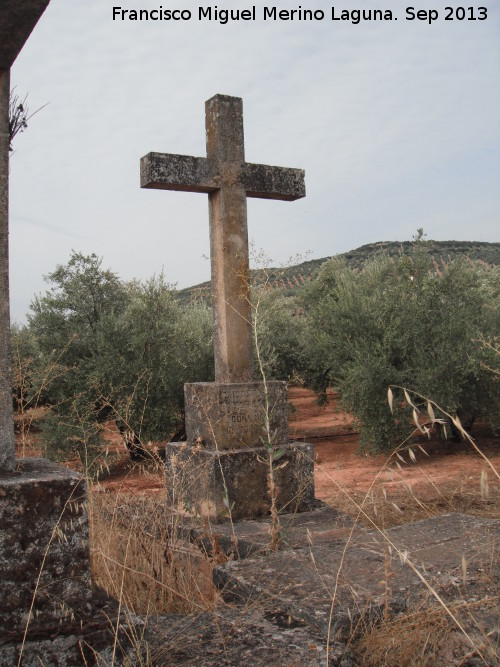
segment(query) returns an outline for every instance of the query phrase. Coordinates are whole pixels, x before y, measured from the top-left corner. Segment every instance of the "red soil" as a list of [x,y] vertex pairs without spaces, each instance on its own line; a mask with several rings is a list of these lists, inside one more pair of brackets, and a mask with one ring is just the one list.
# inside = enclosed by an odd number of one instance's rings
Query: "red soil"
[[[340,486],[355,494],[368,491],[378,473],[374,488],[384,487],[388,495],[398,494],[403,489],[409,493],[409,486],[420,496],[439,495],[435,487],[445,488],[448,496],[452,486],[456,492],[464,491],[477,492],[480,487],[481,472],[487,470],[491,487],[496,478],[486,461],[467,443],[460,444],[433,439],[417,438],[411,445],[416,460],[412,462],[408,452],[401,452],[405,463],[396,457],[392,458],[389,467],[382,469],[389,456],[365,456],[358,451],[358,436],[351,416],[338,411],[338,395],[333,391],[328,390],[328,403],[320,407],[316,405],[313,393],[300,387],[291,387],[289,394],[290,401],[297,411],[290,410],[290,430],[291,438],[313,442],[315,454],[315,479],[316,497],[326,499],[337,494]],[[478,424],[471,433],[481,450],[485,453],[496,470],[500,471],[500,438],[493,438],[484,424]],[[428,454],[422,452],[418,445]]]
[[[328,391],[328,404],[317,406],[314,393],[299,387],[292,387],[289,392],[290,410],[290,439],[314,443],[316,496],[343,506],[348,494],[359,502],[370,489],[380,498],[383,492],[390,501],[397,500],[398,507],[407,499],[416,496],[420,502],[439,504],[446,497],[448,510],[463,508],[462,500],[450,505],[450,498],[462,498],[468,495],[480,496],[481,478],[483,473],[483,501],[491,503],[491,497],[500,496],[500,483],[486,461],[467,443],[454,443],[419,438],[412,446],[416,461],[411,461],[408,452],[402,452],[404,462],[394,456],[389,466],[384,468],[387,456],[365,456],[358,452],[358,436],[352,417],[338,411],[338,395],[333,391]],[[140,466],[131,463],[121,437],[114,424],[110,422],[107,438],[110,450],[118,455],[118,461],[113,465],[109,474],[104,473],[101,483],[103,490],[152,495],[162,494],[165,490],[164,478],[161,468],[148,465]],[[492,437],[486,426],[480,424],[472,430],[472,435],[495,469],[500,472],[500,438]],[[484,470],[488,474],[489,496],[485,495]],[[419,443],[427,455],[418,448]]]

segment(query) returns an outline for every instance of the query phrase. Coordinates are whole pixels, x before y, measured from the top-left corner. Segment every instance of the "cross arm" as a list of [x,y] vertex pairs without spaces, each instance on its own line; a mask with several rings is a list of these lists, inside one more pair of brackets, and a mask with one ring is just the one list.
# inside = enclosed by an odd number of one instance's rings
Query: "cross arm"
[[218,180],[212,173],[208,159],[181,155],[150,152],[142,158],[140,167],[142,188],[160,189],[206,193],[213,192],[220,187]]
[[301,169],[288,168],[250,163],[245,163],[244,167],[243,178],[244,186],[248,197],[271,199],[276,199],[290,201],[305,197],[305,172]]
[[[151,152],[141,159],[141,188],[160,189],[208,193],[215,191],[221,186],[221,179],[217,169],[209,159],[173,154],[167,154]],[[241,175],[242,183],[248,197],[285,200],[290,201],[305,197],[305,191],[304,170],[250,163],[243,163]]]

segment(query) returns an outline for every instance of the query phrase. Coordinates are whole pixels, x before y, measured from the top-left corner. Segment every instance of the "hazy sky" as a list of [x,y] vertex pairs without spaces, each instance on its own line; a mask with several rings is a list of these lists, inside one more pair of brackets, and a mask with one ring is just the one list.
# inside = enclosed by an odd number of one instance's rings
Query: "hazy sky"
[[[22,321],[34,294],[46,288],[41,277],[68,260],[71,250],[98,254],[122,279],[147,278],[163,269],[168,281],[184,287],[210,278],[207,195],[139,189],[139,159],[149,151],[205,156],[204,101],[218,93],[243,97],[247,161],[306,169],[307,198],[296,202],[248,200],[249,238],[279,264],[296,254],[310,252],[309,258],[328,256],[379,240],[409,240],[419,226],[433,239],[500,241],[500,1],[486,0],[487,20],[449,20],[445,20],[447,2],[418,2],[418,9],[437,9],[436,21],[406,20],[406,3],[399,1],[346,0],[334,10],[383,8],[391,11],[398,21],[331,21],[331,5],[321,0],[303,3],[303,8],[324,10],[324,21],[263,21],[263,8],[275,5],[255,2],[257,20],[227,23],[198,19],[198,8],[213,6],[196,0],[166,2],[103,0],[52,0],[12,69],[12,82],[21,98],[27,93],[31,112],[48,102],[16,140],[10,168],[10,262],[12,319]],[[128,9],[189,9],[191,21],[112,21],[113,6]],[[218,9],[251,9],[243,0],[219,2]],[[298,9],[292,0],[281,0],[278,9]]]

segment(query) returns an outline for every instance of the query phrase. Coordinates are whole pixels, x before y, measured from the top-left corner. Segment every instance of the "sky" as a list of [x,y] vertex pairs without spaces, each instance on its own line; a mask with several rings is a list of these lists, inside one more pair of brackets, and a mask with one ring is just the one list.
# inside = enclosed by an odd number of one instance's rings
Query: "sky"
[[[12,321],[23,322],[34,295],[50,287],[42,277],[68,261],[72,250],[103,257],[103,268],[110,268],[124,280],[148,278],[163,271],[167,281],[181,288],[210,279],[207,195],[140,189],[139,159],[149,151],[205,156],[204,102],[218,92],[243,98],[246,161],[305,169],[307,197],[294,202],[248,199],[248,235],[257,255],[262,249],[274,265],[284,265],[292,258],[310,259],[336,255],[370,242],[410,240],[421,226],[429,239],[446,240],[500,241],[500,1],[485,0],[486,12],[467,6],[465,19],[446,20],[448,1],[417,2],[422,18],[411,19],[403,0],[348,0],[334,5],[336,18],[354,9],[391,11],[394,20],[331,20],[332,5],[320,0],[303,2],[302,9],[323,10],[324,20],[263,20],[264,8],[297,9],[302,6],[292,0],[249,3],[233,0],[211,5],[202,1],[52,0],[12,68],[11,84],[32,112],[46,104],[30,121],[27,131],[16,137],[10,163],[10,280]],[[178,9],[191,11],[190,21],[113,21],[113,7],[131,10]],[[224,9],[250,9],[255,6],[256,20],[222,22],[197,18],[200,6]]]

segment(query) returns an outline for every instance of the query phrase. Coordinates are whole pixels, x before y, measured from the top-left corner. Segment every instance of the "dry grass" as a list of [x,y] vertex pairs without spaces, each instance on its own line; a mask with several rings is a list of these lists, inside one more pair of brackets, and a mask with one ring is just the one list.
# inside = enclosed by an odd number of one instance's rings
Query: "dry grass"
[[366,493],[349,490],[349,497],[338,491],[327,498],[329,504],[348,515],[356,517],[358,512],[353,500],[360,506],[364,501],[364,515],[358,519],[365,527],[373,528],[374,523],[382,529],[430,518],[451,512],[455,512],[495,519],[500,517],[500,485],[490,485],[488,499],[482,498],[478,479],[476,491],[469,485],[450,483],[441,483],[433,489],[425,488],[421,494],[419,488],[413,489],[402,486],[396,493],[384,494],[383,485],[371,491],[365,502]]
[[95,583],[117,599],[131,612],[143,615],[153,615],[172,612],[187,613],[212,609],[216,599],[216,592],[212,582],[212,563],[190,543],[179,522],[179,517],[168,513],[165,498],[151,497],[118,492],[112,493],[104,491],[97,485],[89,489],[89,515],[92,571]]
[[[439,572],[441,584],[425,575],[426,594],[410,604],[407,610],[394,616],[387,613],[375,623],[359,625],[349,640],[356,664],[365,667],[393,666],[430,667],[437,665],[460,667],[482,665],[491,666],[500,665],[500,544],[492,539],[486,554],[478,555],[470,563],[462,555],[462,572]],[[429,477],[424,485],[414,488],[406,482],[403,467],[395,460],[380,469],[368,492],[353,492],[340,486],[328,501],[338,509],[354,517],[369,528],[379,530],[383,536],[386,528],[453,512],[496,519],[500,518],[500,487],[497,469],[467,433],[467,440],[485,464],[475,486],[464,480],[449,480],[445,483],[435,483]],[[416,457],[412,456],[413,464],[417,464]],[[417,569],[408,562],[416,574]],[[381,473],[389,471],[388,476]]]
[[[212,582],[212,562],[191,543],[178,514],[168,510],[166,489],[149,495],[152,484],[145,484],[141,494],[133,482],[120,474],[122,488],[114,484],[112,492],[103,485],[89,483],[88,503],[91,538],[92,571],[95,583],[117,599],[124,611],[146,616],[173,612],[184,614],[215,609],[218,594]],[[444,604],[439,604],[431,593],[414,603],[403,613],[390,617],[388,613],[378,624],[359,626],[349,642],[357,663],[366,667],[393,666],[430,667],[436,665],[463,666],[500,665],[500,588],[499,577],[500,545],[491,544],[491,557],[485,562],[468,563],[464,578],[475,573],[475,579],[460,587],[454,584],[448,595],[440,590]],[[495,476],[481,474],[475,485],[460,479],[436,483],[429,479],[425,486],[412,486],[405,481],[404,464],[393,462],[387,475],[380,474],[368,493],[338,488],[328,500],[335,508],[348,514],[372,529],[376,526],[382,533],[386,528],[450,512],[459,512],[493,518],[500,517],[500,485]],[[153,458],[140,469],[141,477],[154,476],[157,489],[164,484],[165,472],[160,460]],[[178,497],[193,480],[181,476]],[[131,479],[140,468],[126,464]],[[456,578],[456,573],[450,573],[450,579]]]
[[[92,566],[96,583],[118,599],[127,610],[142,615],[201,612],[215,608],[218,598],[211,579],[213,563],[190,544],[177,515],[169,512],[164,495],[132,494],[128,492],[108,492],[95,484],[89,492],[89,513],[91,524]],[[430,593],[413,603],[406,611],[395,616],[386,615],[376,624],[360,625],[349,641],[357,665],[369,667],[391,666],[430,667],[436,665],[459,667],[482,665],[500,665],[500,588],[498,578],[500,545],[492,543],[490,554],[483,562],[468,563],[463,576],[468,578],[466,584],[458,583],[456,573],[450,573],[450,590],[439,590],[445,605],[438,603]],[[432,498],[428,492],[419,497],[418,489],[400,486],[396,493],[384,493],[382,487],[349,499],[342,493],[336,494],[334,505],[352,515],[356,509],[353,500],[364,507],[364,523],[375,524],[382,530],[387,527],[452,511],[458,511],[484,516],[499,517],[500,489],[498,484],[490,482],[486,498],[484,486],[478,481],[476,490],[459,484],[439,485]],[[148,474],[164,475],[161,469]],[[467,633],[460,630],[453,616]]]
[[500,555],[500,545],[492,543],[490,557],[487,562],[481,559],[465,564],[461,573],[441,573],[441,586],[429,580],[430,586],[436,586],[443,604],[438,603],[434,595],[429,594],[410,604],[407,610],[395,615],[385,615],[378,623],[363,627],[357,636],[353,637],[351,647],[357,663],[363,667],[433,667],[438,665],[460,667],[485,665],[491,667],[500,665],[500,582],[498,578]]
[[[384,619],[380,624],[365,628],[361,637],[352,644],[359,665],[365,667],[399,667],[403,665],[410,667],[433,667],[437,665],[500,665],[498,617],[498,609],[500,595],[483,597],[478,600],[450,602],[449,609],[460,621],[463,627],[468,628],[475,645],[472,649],[470,644],[456,626],[445,609],[429,599],[392,619]],[[496,630],[487,630],[492,616],[496,616],[497,622]]]
[[[363,667],[432,667],[437,666],[460,667],[485,665],[491,667],[500,666],[500,545],[492,538],[487,550],[469,561],[462,557],[462,569],[451,572],[438,572],[439,582],[426,574],[427,592],[416,601],[412,601],[406,610],[395,615],[386,613],[379,619],[368,624],[361,622],[350,637],[349,642],[356,664]],[[397,504],[382,494],[365,502],[363,522],[372,529],[376,527],[382,534],[385,528],[409,522],[409,516],[416,520],[437,516],[446,512],[455,511],[491,518],[500,517],[500,489],[496,488],[489,500],[485,502],[478,484],[477,493],[458,494],[455,489],[449,494],[442,488],[439,499],[423,503],[410,495],[397,498]],[[390,602],[390,572],[387,577],[387,610]],[[353,513],[353,507],[346,502],[344,508]],[[359,497],[358,507],[362,505],[364,499]]]

